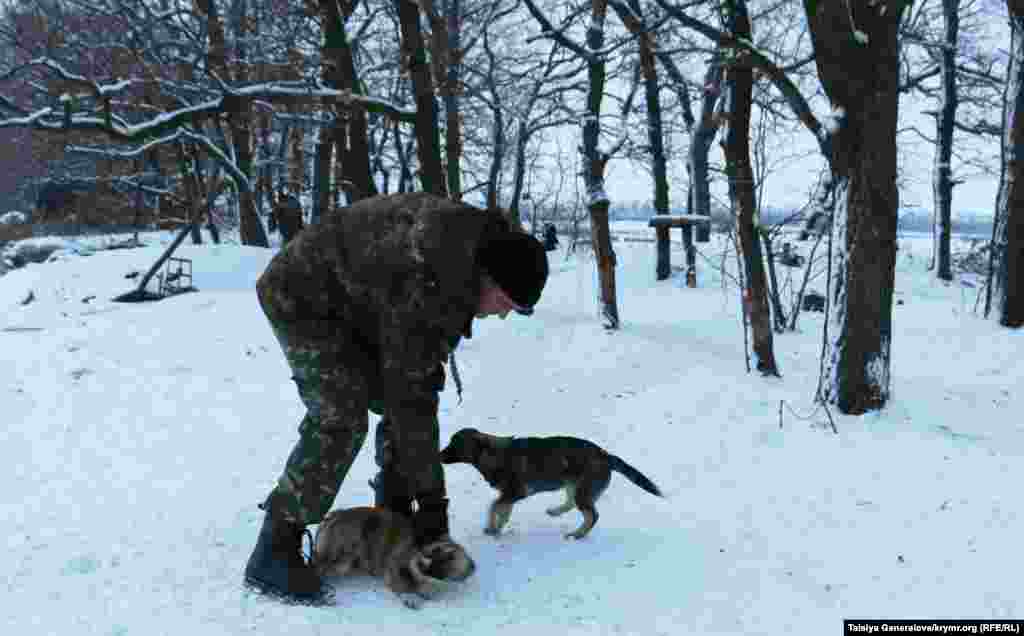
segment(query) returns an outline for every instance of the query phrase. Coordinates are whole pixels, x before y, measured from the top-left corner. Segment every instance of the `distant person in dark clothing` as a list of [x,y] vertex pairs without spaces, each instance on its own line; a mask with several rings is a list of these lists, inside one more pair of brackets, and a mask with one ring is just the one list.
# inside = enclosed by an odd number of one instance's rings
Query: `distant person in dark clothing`
[[544,244],[545,251],[554,251],[559,245],[559,241],[557,235],[557,229],[553,223],[546,223],[543,230]]
[[280,232],[282,237],[282,245],[286,244],[303,229],[304,225],[303,220],[303,213],[300,201],[294,194],[283,194],[279,198],[274,210],[274,214],[276,225]]

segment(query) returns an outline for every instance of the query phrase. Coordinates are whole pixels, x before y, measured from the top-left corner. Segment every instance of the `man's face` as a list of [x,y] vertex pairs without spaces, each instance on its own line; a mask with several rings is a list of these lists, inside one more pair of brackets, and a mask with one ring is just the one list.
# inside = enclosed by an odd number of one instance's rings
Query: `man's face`
[[495,315],[505,319],[509,312],[519,308],[503,290],[495,284],[489,278],[485,277],[483,283],[476,316],[480,318],[484,318]]

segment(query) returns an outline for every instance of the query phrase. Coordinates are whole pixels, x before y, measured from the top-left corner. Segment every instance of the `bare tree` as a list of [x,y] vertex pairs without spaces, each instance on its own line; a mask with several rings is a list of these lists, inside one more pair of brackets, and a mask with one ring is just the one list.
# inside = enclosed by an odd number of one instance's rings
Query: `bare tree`
[[[172,5],[164,12],[145,0],[102,0],[87,5],[91,15],[122,21],[125,43],[100,45],[125,51],[135,64],[127,73],[77,73],[44,51],[14,66],[0,78],[6,90],[30,85],[36,76],[46,76],[63,87],[57,96],[8,90],[0,98],[6,116],[0,119],[0,128],[28,128],[48,135],[90,134],[92,150],[108,160],[130,160],[185,140],[221,168],[241,203],[241,238],[246,244],[267,244],[255,201],[254,177],[258,166],[253,148],[253,123],[272,109],[274,119],[278,118],[277,108],[290,104],[304,104],[305,112],[294,112],[295,129],[301,123],[319,125],[351,114],[354,109],[390,117],[393,121],[413,123],[417,112],[354,91],[327,86],[313,74],[317,62],[289,59],[284,52],[298,48],[287,43],[267,53],[253,43],[273,40],[256,37],[255,28],[280,28],[281,20],[256,20],[255,3],[232,1],[226,15],[222,3],[212,0],[194,0],[193,5]],[[282,79],[280,73],[252,72],[265,66],[296,64],[304,65],[298,80]],[[307,111],[329,99],[333,110],[322,116]],[[140,100],[136,94],[152,95]],[[253,114],[258,103],[260,116]]]
[[935,101],[935,108],[924,112],[935,117],[936,131],[934,138],[912,126],[904,126],[903,131],[921,137],[935,146],[932,174],[933,200],[933,252],[930,266],[939,280],[952,281],[951,239],[952,231],[952,207],[954,190],[972,171],[991,171],[985,165],[991,158],[973,149],[989,146],[999,133],[998,127],[991,117],[998,104],[997,88],[1001,83],[993,71],[999,59],[992,47],[980,44],[986,38],[985,29],[992,19],[977,0],[926,0],[916,4],[901,25],[903,68],[900,90]]
[[991,294],[999,325],[1014,328],[1024,326],[1024,163],[1017,158],[1024,156],[1024,124],[1020,121],[1024,114],[1024,0],[1007,0],[1011,29],[1011,42],[1006,87],[1006,103],[1004,107],[1004,154],[1002,180],[995,218],[995,240],[992,246],[993,261],[991,279]]
[[440,146],[438,116],[438,107],[427,59],[426,48],[420,25],[420,11],[419,4],[410,0],[396,0],[402,33],[402,56],[404,68],[408,69],[413,84],[416,104],[415,132],[417,141],[417,153],[420,165],[420,177],[424,191],[447,197],[447,188],[443,173]]
[[[570,124],[576,120],[575,114],[567,108],[562,97],[571,90],[576,90],[582,66],[577,59],[565,54],[565,49],[553,43],[543,61],[530,64],[520,73],[511,78],[517,88],[513,96],[518,98],[510,107],[511,124],[515,125],[514,160],[512,166],[512,188],[508,203],[510,219],[516,226],[522,222],[520,209],[529,169],[528,150],[532,141],[545,130]],[[535,52],[530,57],[537,57]]]
[[620,326],[615,277],[616,256],[612,247],[609,224],[609,213],[610,201],[604,187],[604,177],[605,167],[611,155],[600,148],[601,122],[601,108],[604,95],[606,76],[605,21],[607,13],[607,0],[590,0],[590,22],[587,30],[585,47],[573,41],[561,30],[556,30],[547,18],[531,0],[525,0],[528,10],[540,24],[546,36],[553,38],[586,62],[588,77],[587,107],[584,116],[582,138],[582,153],[587,161],[583,169],[587,192],[587,206],[590,212],[592,239],[599,274],[601,310],[605,328],[615,331]]
[[958,104],[956,62],[956,52],[959,36],[959,0],[942,0],[944,27],[940,66],[942,77],[942,90],[938,112],[936,116],[937,142],[935,164],[933,170],[933,180],[935,208],[933,215],[934,252],[936,257],[936,275],[940,280],[952,281],[950,245],[951,234],[953,181],[952,176],[952,157],[954,126]]
[[[730,194],[736,213],[738,233],[744,268],[744,301],[750,320],[756,369],[764,375],[779,376],[774,354],[767,281],[761,246],[754,178],[750,156],[749,139],[753,92],[753,70],[746,60],[750,57],[742,51],[728,59],[727,81],[726,136],[723,143]],[[725,14],[726,30],[737,39],[751,40],[751,25],[745,0],[725,0]]]
[[850,0],[841,3],[805,1],[819,76],[834,109],[829,154],[835,199],[832,222],[836,248],[832,266],[832,325],[835,329],[830,346],[825,397],[844,413],[858,414],[884,407],[890,395],[891,318],[895,268],[897,213],[900,199],[896,183],[896,136],[899,94],[899,25],[907,0]]
[[[655,214],[670,214],[669,190],[660,92],[655,53],[657,47],[654,34],[646,23],[638,0],[628,0],[628,6],[616,0],[610,0],[611,5],[622,21],[638,41],[640,69],[644,85],[648,140],[653,181],[653,199]],[[670,256],[669,227],[660,225],[657,229],[657,255],[656,278],[661,281],[670,276]]]
[[[371,155],[368,137],[367,113],[359,108],[348,112],[346,117],[338,117],[328,131],[321,130],[321,146],[318,150],[318,162],[321,172],[318,179],[318,188],[324,207],[329,196],[329,181],[332,150],[341,168],[341,177],[337,187],[347,193],[350,203],[377,194],[377,189],[371,172]],[[355,11],[358,0],[342,3],[332,0],[319,0],[323,23],[324,41],[323,51],[325,83],[329,86],[359,95],[366,95],[355,65],[353,50],[346,32],[346,24]],[[363,31],[371,24],[379,12],[373,10],[363,22],[358,31]]]
[[662,0],[657,3],[673,17],[709,38],[743,52],[779,91],[789,106],[817,140],[833,174],[822,199],[835,201],[832,211],[836,248],[833,260],[833,291],[831,321],[837,333],[832,334],[827,357],[827,382],[821,398],[835,404],[843,413],[856,414],[883,407],[889,399],[890,382],[891,313],[894,282],[898,191],[896,187],[896,130],[899,89],[899,25],[908,0],[847,0],[843,2],[804,0],[819,79],[834,108],[827,128],[814,116],[805,98],[783,70],[747,41],[716,30]]

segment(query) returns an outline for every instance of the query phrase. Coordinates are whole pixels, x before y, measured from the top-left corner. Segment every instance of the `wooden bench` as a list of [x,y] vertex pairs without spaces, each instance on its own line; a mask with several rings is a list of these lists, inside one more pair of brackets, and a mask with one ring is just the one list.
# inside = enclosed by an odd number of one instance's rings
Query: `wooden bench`
[[[697,215],[673,215],[657,214],[649,219],[648,226],[656,229],[658,257],[656,267],[656,280],[666,280],[670,275],[671,268],[670,255],[669,229],[673,227],[688,228],[702,224],[710,224],[710,217]],[[682,233],[687,265],[686,270],[686,286],[692,288],[696,288],[696,250],[694,244],[692,231],[684,231]]]

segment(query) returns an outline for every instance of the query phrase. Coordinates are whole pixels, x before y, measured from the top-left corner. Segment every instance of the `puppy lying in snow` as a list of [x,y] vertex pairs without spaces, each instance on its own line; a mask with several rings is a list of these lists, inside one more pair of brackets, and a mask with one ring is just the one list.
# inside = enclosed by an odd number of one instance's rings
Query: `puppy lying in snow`
[[450,546],[425,546],[421,549],[416,546],[412,524],[405,516],[380,507],[359,507],[348,509],[331,511],[320,524],[314,541],[313,564],[320,576],[342,576],[354,570],[382,577],[387,585],[408,608],[420,609],[423,599],[428,599],[446,585],[446,581],[426,574],[433,561],[453,558]]

